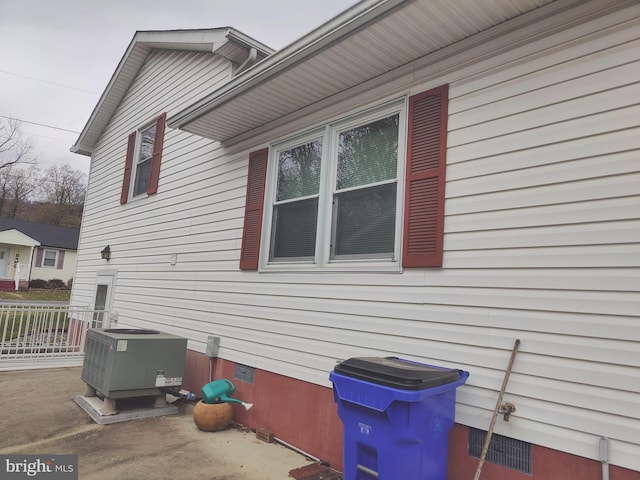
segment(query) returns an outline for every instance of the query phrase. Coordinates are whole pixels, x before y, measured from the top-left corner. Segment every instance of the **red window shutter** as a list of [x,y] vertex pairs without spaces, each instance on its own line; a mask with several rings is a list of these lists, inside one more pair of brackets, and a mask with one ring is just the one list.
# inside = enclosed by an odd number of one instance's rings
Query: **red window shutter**
[[448,106],[448,84],[441,87],[412,96],[409,101],[408,141],[405,198],[405,208],[403,250],[403,267],[442,267],[446,157],[446,149]]
[[35,266],[38,267],[42,267],[43,257],[43,249],[38,247],[36,253],[36,257]]
[[59,250],[58,254],[57,265],[57,269],[62,269],[64,264],[65,251],[63,250]]
[[135,153],[136,135],[135,131],[129,135],[128,140],[127,150],[125,164],[124,174],[121,193],[120,203],[123,204],[127,203],[129,195],[129,189],[131,181],[132,168],[133,164],[133,158]]
[[246,201],[243,234],[240,262],[240,269],[247,270],[258,270],[263,206],[268,154],[267,148],[251,153],[249,157],[249,164],[246,197]]
[[150,172],[147,194],[155,194],[158,189],[163,146],[166,118],[166,111],[156,119],[156,124]]

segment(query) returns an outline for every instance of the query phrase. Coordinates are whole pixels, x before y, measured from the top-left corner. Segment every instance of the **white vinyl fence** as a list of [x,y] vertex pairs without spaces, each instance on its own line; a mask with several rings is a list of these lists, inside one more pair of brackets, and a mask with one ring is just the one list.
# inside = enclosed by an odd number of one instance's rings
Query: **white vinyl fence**
[[0,305],[0,370],[8,370],[78,365],[82,363],[87,332],[89,328],[99,328],[107,325],[108,312],[93,310],[61,304],[46,303],[38,304],[6,303]]

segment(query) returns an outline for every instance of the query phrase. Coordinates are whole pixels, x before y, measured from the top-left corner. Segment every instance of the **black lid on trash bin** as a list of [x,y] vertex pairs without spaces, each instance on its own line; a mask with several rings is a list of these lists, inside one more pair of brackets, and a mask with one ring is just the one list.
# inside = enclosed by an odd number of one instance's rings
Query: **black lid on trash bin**
[[436,367],[409,361],[393,357],[355,357],[338,363],[334,369],[336,373],[381,385],[404,390],[419,390],[431,388],[457,381],[461,375],[461,370]]

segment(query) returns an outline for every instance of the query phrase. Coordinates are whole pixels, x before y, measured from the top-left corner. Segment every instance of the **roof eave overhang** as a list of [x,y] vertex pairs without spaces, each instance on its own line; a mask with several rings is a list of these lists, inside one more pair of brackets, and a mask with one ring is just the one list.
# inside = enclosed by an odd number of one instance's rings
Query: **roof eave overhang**
[[[231,145],[251,138],[254,134],[298,118],[305,112],[336,101],[355,89],[376,86],[376,82],[383,82],[439,62],[451,69],[454,61],[477,62],[482,60],[467,53],[481,42],[493,42],[499,46],[503,38],[514,38],[515,33],[527,29],[527,34],[520,34],[523,44],[549,34],[550,29],[560,29],[629,4],[627,0],[602,0],[587,2],[580,0],[534,0],[525,10],[518,1],[494,1],[491,9],[483,10],[481,6],[466,9],[463,16],[454,4],[434,7],[426,0],[373,0],[359,3],[319,28],[240,75],[209,95],[168,119],[168,126]],[[327,77],[326,68],[332,68],[330,61],[339,59],[339,53],[358,61],[343,64],[344,70],[332,69],[333,77]],[[442,25],[443,41],[428,43],[431,32]],[[357,72],[363,61],[368,61],[365,67],[371,69],[366,76]],[[334,81],[343,74],[355,78],[352,83]],[[508,50],[514,47],[505,42],[500,48]],[[476,13],[475,18],[468,18],[466,13]],[[313,96],[313,89],[324,91]],[[394,64],[388,60],[396,57],[398,61]],[[376,70],[378,64],[387,64]],[[292,78],[300,81],[294,85]],[[494,50],[486,55],[497,54]]]
[[334,18],[309,34],[274,54],[267,60],[255,66],[242,75],[235,78],[216,91],[175,115],[168,120],[168,126],[180,129],[219,106],[262,83],[272,78],[311,57],[329,45],[362,28],[370,22],[403,4],[409,3],[414,0],[368,0],[359,3],[355,6]]
[[95,145],[130,86],[139,72],[152,49],[166,49],[218,53],[226,44],[233,43],[247,50],[256,49],[260,58],[264,58],[274,53],[271,48],[253,39],[230,27],[196,30],[148,31],[139,31],[135,34],[86,124],[74,145],[70,148],[70,152],[91,156]]

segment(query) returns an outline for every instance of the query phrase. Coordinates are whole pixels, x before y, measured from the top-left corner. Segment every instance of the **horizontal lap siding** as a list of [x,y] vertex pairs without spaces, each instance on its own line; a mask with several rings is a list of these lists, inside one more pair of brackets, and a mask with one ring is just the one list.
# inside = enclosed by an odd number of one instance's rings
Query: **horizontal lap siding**
[[[90,213],[87,218],[100,217],[106,212],[116,216],[120,210],[111,211],[112,189],[121,187],[122,177],[119,172],[124,168],[124,155],[126,151],[126,138],[131,131],[153,121],[157,115],[165,111],[170,115],[187,106],[192,99],[202,97],[228,78],[230,72],[226,62],[209,54],[168,51],[159,51],[152,54],[119,107],[96,147],[92,164],[92,181],[95,188],[87,199]],[[172,151],[175,145],[181,145],[186,150],[190,150],[193,136],[168,128],[165,133],[164,152]],[[211,142],[201,139],[197,139],[200,148],[211,148]],[[166,167],[163,162],[161,177],[165,175]]]
[[[208,334],[221,336],[220,354],[223,358],[329,387],[328,374],[337,360],[359,355],[394,355],[470,370],[469,384],[459,390],[457,422],[486,429],[514,339],[523,340],[505,398],[519,407],[508,423],[498,421],[497,432],[597,460],[599,435],[612,437],[612,463],[640,470],[638,447],[640,388],[638,381],[640,328],[640,179],[638,109],[630,99],[639,97],[638,7],[598,20],[598,31],[591,35],[584,27],[539,41],[548,50],[536,51],[536,44],[526,45],[528,53],[480,74],[447,73],[450,86],[448,157],[445,215],[444,264],[442,269],[409,269],[400,274],[377,273],[357,274],[254,273],[239,270],[248,152],[226,152],[216,144],[167,128],[159,192],[155,197],[120,208],[118,201],[127,135],[132,123],[143,122],[164,109],[170,114],[195,99],[170,92],[185,81],[196,98],[221,79],[227,70],[211,65],[204,55],[183,56],[167,51],[150,59],[101,140],[94,161],[86,215],[74,298],[90,302],[100,250],[109,242],[113,248],[110,265],[119,268],[114,302],[122,325],[149,326],[188,336],[190,348],[203,352]],[[153,94],[145,91],[156,74],[167,87]],[[389,91],[384,94],[393,97],[405,92]]]
[[[134,269],[144,262],[146,254],[158,252],[152,241],[159,245],[181,245],[203,202],[197,203],[211,194],[209,190],[216,180],[215,154],[219,146],[210,141],[168,128],[165,133],[164,151],[158,194],[147,199],[130,201],[125,207],[115,203],[122,184],[127,137],[130,132],[152,121],[160,113],[166,111],[169,116],[210,92],[229,78],[231,70],[227,61],[211,54],[173,51],[153,51],[99,141],[93,156],[81,238],[81,249],[73,295],[74,302],[88,304],[92,303],[96,268],[115,267],[128,256],[136,259]],[[183,189],[190,191],[193,199],[179,197],[180,192],[172,192],[175,177],[182,178]],[[108,263],[100,260],[99,251],[107,244],[111,244],[112,260]],[[115,298],[117,308],[119,287],[115,286]],[[242,173],[238,172],[234,176],[242,178]],[[171,254],[179,250],[173,247]],[[167,253],[166,266],[170,262]]]
[[[475,318],[447,330],[454,351],[451,356],[469,362],[471,344],[478,346],[468,388],[460,389],[458,421],[485,429],[502,371],[482,358],[501,346],[504,369],[509,345],[517,337],[523,340],[505,400],[517,404],[517,412],[508,424],[498,422],[498,432],[562,450],[597,459],[598,435],[612,437],[612,462],[640,470],[638,455],[640,418],[634,405],[640,401],[638,340],[640,336],[640,178],[638,110],[635,100],[640,92],[640,40],[628,38],[639,25],[637,17],[607,31],[553,48],[549,56],[535,55],[531,59],[452,85],[449,124],[444,273],[426,277],[425,303],[444,309],[455,306]],[[429,340],[441,338],[441,332],[430,324]],[[477,332],[468,331],[472,323]]]

